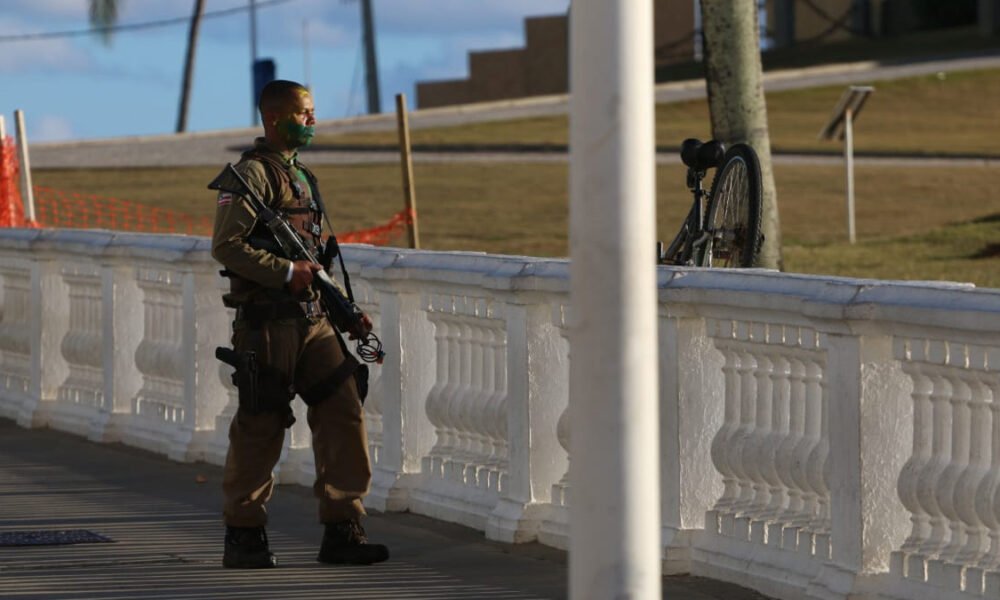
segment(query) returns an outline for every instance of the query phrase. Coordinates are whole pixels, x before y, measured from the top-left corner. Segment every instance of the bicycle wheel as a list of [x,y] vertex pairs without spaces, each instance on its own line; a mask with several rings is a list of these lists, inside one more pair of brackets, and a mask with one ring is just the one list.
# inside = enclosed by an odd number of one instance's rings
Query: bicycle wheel
[[752,267],[759,251],[762,237],[760,232],[762,195],[760,167],[756,153],[749,145],[740,143],[729,148],[714,178],[707,206],[704,228],[711,240],[706,244],[699,261],[699,266],[731,268],[745,268]]

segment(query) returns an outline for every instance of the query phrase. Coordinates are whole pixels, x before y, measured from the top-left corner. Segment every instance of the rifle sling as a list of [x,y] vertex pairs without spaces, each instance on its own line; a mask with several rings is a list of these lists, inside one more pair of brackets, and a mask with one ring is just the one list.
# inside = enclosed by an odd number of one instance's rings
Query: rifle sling
[[[351,303],[355,302],[353,293],[350,282],[350,278],[346,269],[342,255],[331,223],[319,190],[316,178],[311,171],[300,164],[299,166],[305,173],[311,189],[313,199],[318,206],[324,221],[327,225],[332,242],[337,245],[337,255],[341,269],[344,281],[344,285],[349,299]],[[328,239],[327,243],[331,243]]]

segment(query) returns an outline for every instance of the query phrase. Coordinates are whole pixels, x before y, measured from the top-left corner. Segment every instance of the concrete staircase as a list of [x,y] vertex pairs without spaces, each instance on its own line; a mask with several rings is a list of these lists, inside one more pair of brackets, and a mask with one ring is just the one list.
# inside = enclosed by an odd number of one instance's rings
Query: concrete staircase
[[[468,53],[468,78],[450,80],[418,82],[416,87],[417,107],[425,108],[564,93],[568,91],[568,68],[569,30],[568,15],[528,17],[524,22],[525,34],[525,46],[521,48],[475,51]],[[657,66],[688,60],[694,56],[694,3],[690,0],[654,0],[654,30]]]

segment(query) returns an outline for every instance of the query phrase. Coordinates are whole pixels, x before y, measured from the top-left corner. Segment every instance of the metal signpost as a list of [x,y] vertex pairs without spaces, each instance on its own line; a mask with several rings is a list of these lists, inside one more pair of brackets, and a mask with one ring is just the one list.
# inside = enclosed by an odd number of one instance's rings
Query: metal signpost
[[868,97],[875,89],[871,86],[850,86],[840,98],[829,121],[819,135],[819,140],[829,140],[833,139],[844,140],[844,150],[847,174],[847,205],[849,242],[853,245],[856,241],[853,157],[853,122],[858,116]]

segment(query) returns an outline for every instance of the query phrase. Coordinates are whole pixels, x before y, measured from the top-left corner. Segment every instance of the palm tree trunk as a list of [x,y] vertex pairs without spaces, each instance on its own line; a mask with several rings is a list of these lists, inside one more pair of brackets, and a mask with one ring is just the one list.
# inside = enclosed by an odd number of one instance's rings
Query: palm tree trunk
[[192,85],[195,57],[200,24],[204,9],[204,0],[195,0],[189,32],[179,109],[176,132],[180,133],[186,131],[188,110]]
[[755,149],[760,158],[763,190],[762,207],[762,230],[764,238],[757,266],[779,269],[783,267],[780,224],[772,167],[766,107],[763,88],[758,19],[757,0],[700,0],[701,4],[707,90],[714,138],[726,143],[747,142]]

